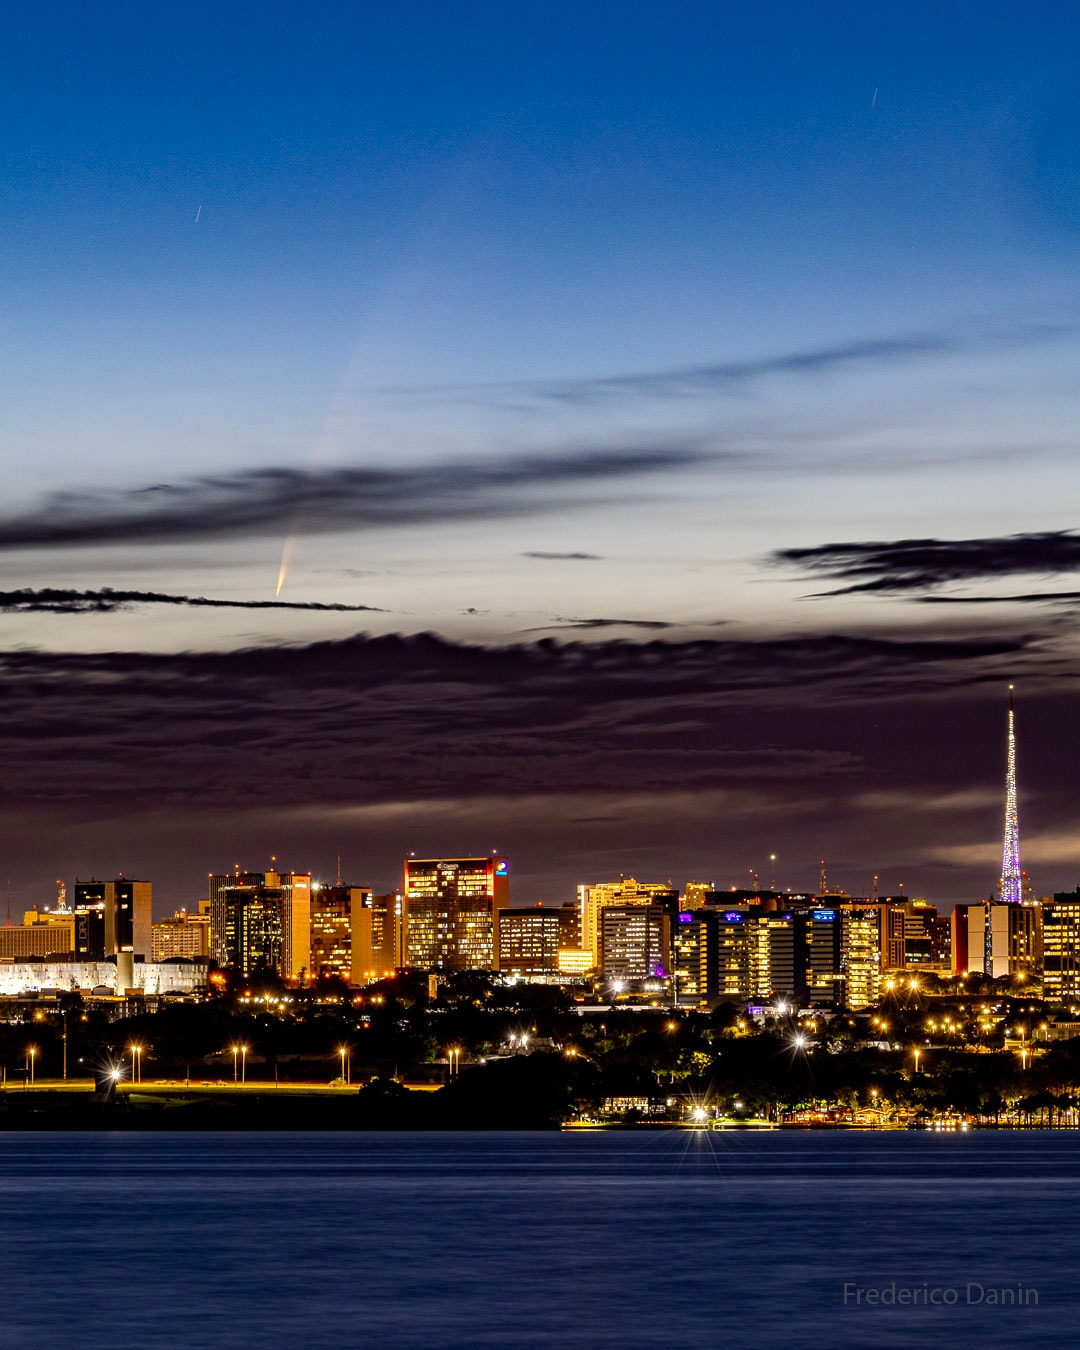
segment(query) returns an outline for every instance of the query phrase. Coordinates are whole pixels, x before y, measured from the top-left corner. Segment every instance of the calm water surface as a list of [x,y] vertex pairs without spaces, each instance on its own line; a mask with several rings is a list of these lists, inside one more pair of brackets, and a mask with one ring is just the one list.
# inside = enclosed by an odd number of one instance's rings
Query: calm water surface
[[[62,1347],[325,1348],[576,1347],[792,1347],[1062,1347],[1080,1343],[1080,1289],[1075,1240],[1080,1230],[1080,1133],[895,1134],[639,1134],[173,1134],[10,1134],[0,1137],[3,1277],[0,1347]],[[856,1304],[856,1288],[890,1291],[955,1290],[952,1306]],[[978,1290],[1038,1290],[1038,1306],[992,1305]]]

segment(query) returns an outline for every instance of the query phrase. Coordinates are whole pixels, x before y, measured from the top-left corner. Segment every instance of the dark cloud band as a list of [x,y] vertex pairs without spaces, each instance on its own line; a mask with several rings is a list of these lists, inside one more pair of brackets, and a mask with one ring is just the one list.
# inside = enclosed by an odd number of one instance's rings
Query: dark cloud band
[[485,518],[494,513],[528,515],[556,505],[593,503],[619,481],[699,464],[713,456],[683,444],[664,447],[630,447],[381,469],[342,467],[319,470],[270,468],[105,494],[57,493],[37,511],[0,519],[0,549],[140,544],[295,533],[311,534]]
[[807,572],[850,583],[826,592],[831,595],[876,592],[894,593],[935,589],[945,584],[1019,574],[1060,574],[1080,570],[1080,536],[1069,530],[966,540],[915,539],[828,544],[780,550],[772,555],[775,562],[794,564]]
[[341,612],[385,612],[373,606],[336,603],[232,600],[105,588],[94,590],[83,590],[55,588],[0,591],[0,611],[73,614],[96,613],[110,613],[147,605],[165,605],[195,608],[219,608],[261,610],[291,610]]

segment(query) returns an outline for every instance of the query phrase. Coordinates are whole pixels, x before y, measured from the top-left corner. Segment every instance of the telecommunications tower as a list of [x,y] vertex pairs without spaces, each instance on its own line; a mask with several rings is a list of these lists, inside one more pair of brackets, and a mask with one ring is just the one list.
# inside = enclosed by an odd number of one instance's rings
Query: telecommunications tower
[[1013,686],[1010,686],[1007,732],[1007,770],[1002,871],[999,886],[999,898],[1001,902],[1021,903],[1023,897],[1019,845],[1016,778],[1016,750],[1013,699]]

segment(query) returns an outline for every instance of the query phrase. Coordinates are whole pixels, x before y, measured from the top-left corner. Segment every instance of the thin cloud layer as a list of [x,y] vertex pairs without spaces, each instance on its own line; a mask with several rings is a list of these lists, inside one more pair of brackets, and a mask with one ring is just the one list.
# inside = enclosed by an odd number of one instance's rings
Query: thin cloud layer
[[65,614],[112,613],[148,605],[164,605],[194,608],[220,608],[262,610],[289,610],[339,612],[386,612],[373,606],[338,603],[233,600],[128,590],[115,590],[107,587],[95,590],[83,590],[59,588],[22,589],[13,591],[0,591],[0,611]]
[[57,493],[35,511],[0,519],[0,549],[142,544],[283,534],[312,534],[483,518],[496,508],[502,515],[535,513],[556,504],[593,504],[619,482],[653,473],[688,468],[714,456],[684,444],[665,447],[632,447],[377,469],[342,467],[323,469],[269,468],[98,494]]
[[895,593],[934,589],[951,582],[962,582],[1018,574],[1059,574],[1080,570],[1080,536],[1070,530],[964,540],[914,539],[827,544],[779,550],[772,555],[774,561],[798,566],[804,571],[851,583],[822,593],[836,595],[872,592]]

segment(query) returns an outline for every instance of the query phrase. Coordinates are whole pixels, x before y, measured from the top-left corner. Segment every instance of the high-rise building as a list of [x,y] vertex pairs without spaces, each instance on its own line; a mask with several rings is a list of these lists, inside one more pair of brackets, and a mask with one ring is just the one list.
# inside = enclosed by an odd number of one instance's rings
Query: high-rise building
[[805,916],[805,963],[807,999],[812,1007],[834,1007],[842,1004],[843,977],[841,952],[842,911],[838,909],[814,909]]
[[498,912],[498,951],[500,972],[527,977],[549,977],[559,973],[559,951],[573,949],[576,943],[576,914],[563,908],[539,905],[531,908],[505,909]]
[[360,905],[352,908],[352,983],[366,984],[388,977],[405,964],[404,939],[404,897],[401,891],[385,894],[365,893]]
[[1080,998],[1080,886],[1074,893],[1055,893],[1052,901],[1044,902],[1042,909],[1043,943],[1043,998],[1053,1004],[1063,1004]]
[[881,996],[882,958],[881,951],[881,926],[885,915],[881,906],[864,908],[850,907],[841,910],[841,946],[840,961],[842,977],[843,1006],[849,1009],[859,1010],[876,1005]]
[[[121,877],[114,880],[106,881],[76,879],[74,889],[74,908],[76,915],[76,953],[89,958],[126,954],[150,958],[152,948],[152,882]],[[80,935],[85,937],[87,951],[80,949]],[[80,924],[79,915],[85,916]]]
[[452,859],[407,859],[405,863],[404,889],[406,964],[430,970],[488,970],[497,968],[497,913],[508,906],[509,868],[506,858],[488,857]]
[[151,930],[151,958],[155,963],[178,957],[205,960],[209,954],[209,902],[203,900],[198,913],[191,913],[183,908],[176,910],[173,915],[154,923]]
[[670,971],[670,916],[661,904],[631,904],[603,905],[600,910],[600,972],[605,981],[628,986],[642,986],[649,982],[666,980]]
[[352,980],[354,963],[353,948],[355,922],[354,915],[372,896],[369,888],[338,884],[330,885],[313,883],[311,890],[311,971],[313,976],[334,975],[348,982]]
[[713,881],[689,881],[684,884],[681,906],[682,912],[692,911],[704,907],[709,897],[715,895],[715,887]]
[[616,882],[581,884],[578,888],[578,900],[581,918],[580,931],[581,946],[592,951],[595,965],[600,966],[600,912],[606,905],[623,905],[660,903],[668,915],[676,914],[678,907],[678,892],[670,883],[641,883],[630,877],[625,877]]
[[232,874],[215,874],[210,877],[211,953],[220,965],[236,967],[245,975],[259,969],[275,970],[285,980],[299,979],[311,972],[310,898],[311,874],[269,870],[262,873],[237,871]]
[[[1010,686],[1007,728],[1007,755],[1005,811],[1002,871],[999,886],[999,898],[1002,902],[1020,904],[1023,899],[1023,880],[1020,861],[1016,776],[1016,748],[1013,697],[1013,690]],[[988,963],[991,959],[988,946],[986,955]]]
[[967,943],[969,967],[997,979],[1006,975],[1032,981],[1037,978],[1041,943],[1040,906],[989,901],[982,905],[967,906]]

